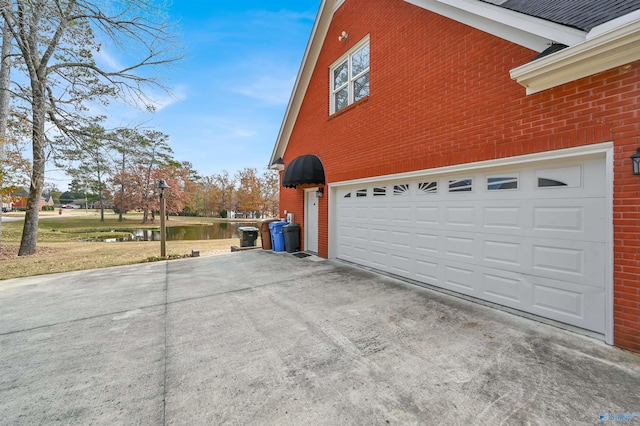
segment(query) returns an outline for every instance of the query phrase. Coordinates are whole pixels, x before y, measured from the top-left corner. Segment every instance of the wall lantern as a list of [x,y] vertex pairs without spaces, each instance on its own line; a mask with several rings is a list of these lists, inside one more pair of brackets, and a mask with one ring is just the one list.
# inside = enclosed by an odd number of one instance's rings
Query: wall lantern
[[640,175],[640,148],[638,148],[636,153],[630,157],[632,161],[633,175]]
[[318,198],[322,198],[324,194],[324,188],[319,188],[316,192],[316,197]]

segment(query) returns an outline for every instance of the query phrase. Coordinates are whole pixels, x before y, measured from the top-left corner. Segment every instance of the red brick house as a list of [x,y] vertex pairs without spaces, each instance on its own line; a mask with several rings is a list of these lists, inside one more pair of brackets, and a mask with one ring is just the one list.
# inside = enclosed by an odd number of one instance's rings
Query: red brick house
[[[22,187],[20,190],[11,195],[13,201],[11,207],[17,209],[26,209],[28,205],[27,201],[28,197],[28,190]],[[39,204],[40,204],[40,210],[43,210],[45,206],[54,206],[53,197],[51,196],[41,196]]]
[[633,175],[631,157],[640,146],[640,1],[572,0],[323,0],[269,164],[282,171],[281,210],[293,213],[302,227],[302,248],[324,257],[341,259],[581,331],[620,347],[640,352],[640,176]]

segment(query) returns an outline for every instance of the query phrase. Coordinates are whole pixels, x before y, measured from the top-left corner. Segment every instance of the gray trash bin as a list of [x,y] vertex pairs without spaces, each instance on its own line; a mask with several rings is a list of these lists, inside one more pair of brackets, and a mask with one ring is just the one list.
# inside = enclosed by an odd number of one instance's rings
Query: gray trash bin
[[255,227],[239,227],[238,229],[240,232],[241,247],[252,247],[256,245],[257,237],[258,237],[259,229]]
[[299,250],[300,246],[300,226],[297,224],[290,224],[283,227],[283,231],[284,237],[285,248],[288,253],[292,253]]

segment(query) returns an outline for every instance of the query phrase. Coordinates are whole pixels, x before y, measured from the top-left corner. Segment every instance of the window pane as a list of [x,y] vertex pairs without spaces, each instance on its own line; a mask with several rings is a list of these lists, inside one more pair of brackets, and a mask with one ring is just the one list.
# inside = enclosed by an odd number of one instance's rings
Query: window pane
[[419,194],[432,194],[437,193],[438,188],[437,187],[437,181],[427,181],[425,182],[419,182],[418,184]]
[[377,187],[373,188],[373,196],[382,196],[386,195],[386,187]]
[[449,192],[468,192],[472,191],[472,179],[461,179],[457,180],[449,180]]
[[518,189],[518,177],[490,177],[487,181],[488,185],[487,190],[497,190],[514,189]]
[[348,79],[348,68],[346,60],[344,63],[335,68],[333,72],[334,80],[334,90],[347,83]]
[[368,73],[357,79],[354,83],[354,101],[357,101],[369,95],[369,73]]
[[364,46],[359,50],[352,56],[352,76],[356,76],[362,72],[369,68],[369,45]]
[[400,184],[398,185],[394,185],[394,195],[408,195],[409,193],[409,184]]
[[341,90],[335,94],[335,111],[339,111],[340,110],[348,105],[348,88],[345,87],[345,88]]
[[567,183],[560,181],[552,179],[544,178],[540,178],[539,176],[538,181],[538,187],[542,188],[543,187],[559,187],[568,186]]

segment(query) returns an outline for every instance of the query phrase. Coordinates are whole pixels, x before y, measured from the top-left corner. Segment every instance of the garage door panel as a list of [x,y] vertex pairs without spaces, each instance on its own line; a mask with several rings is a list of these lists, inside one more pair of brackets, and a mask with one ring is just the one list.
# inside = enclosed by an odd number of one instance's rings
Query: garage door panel
[[390,231],[391,235],[390,242],[392,246],[398,249],[407,249],[407,250],[411,249],[413,237],[411,233],[404,231],[393,230]]
[[471,206],[461,206],[457,207],[449,207],[445,208],[445,224],[454,227],[474,227],[476,220],[476,211],[475,207]]
[[352,237],[357,244],[357,242],[364,243],[370,241],[369,230],[367,227],[361,226],[353,226],[352,231]]
[[427,207],[415,206],[415,223],[419,225],[439,225],[440,221],[440,212],[438,206],[425,206]]
[[370,255],[368,258],[370,262],[370,266],[378,268],[383,270],[387,269],[388,259],[387,261],[388,253],[384,251],[374,249],[370,249]]
[[502,267],[509,266],[521,270],[525,263],[522,245],[518,240],[516,243],[517,238],[513,238],[509,241],[490,239],[485,239],[483,242],[483,260],[489,264],[497,264],[496,267]]
[[412,218],[411,209],[409,206],[395,206],[391,208],[391,217],[386,219],[389,220],[394,224],[397,225],[408,225],[412,222]]
[[[402,181],[340,189],[344,193],[352,192],[352,197],[337,199],[337,253],[339,258],[457,292],[599,332],[604,330],[604,299],[607,241],[605,221],[607,216],[604,159],[592,159],[570,163],[552,162],[548,165],[454,175],[433,176]],[[463,187],[472,191],[449,192]]]
[[604,269],[602,265],[606,256],[604,243],[597,244],[573,241],[563,241],[561,245],[556,242],[541,239],[533,242],[531,246],[532,260],[531,273],[535,275],[569,281],[575,281],[583,285],[597,287],[604,290]]
[[463,258],[466,260],[473,260],[478,256],[476,244],[473,238],[454,236],[447,236],[444,238],[445,244],[445,252],[448,257]]
[[362,206],[362,205],[354,208],[354,219],[357,221],[368,221],[369,217],[369,206]]
[[411,256],[400,254],[402,253],[395,253],[391,255],[389,264],[390,266],[391,272],[404,276],[409,276],[413,275],[413,260]]
[[420,255],[432,256],[439,252],[440,248],[442,245],[440,242],[440,237],[438,233],[433,233],[417,231],[413,235],[413,240],[415,247],[416,252]]
[[586,288],[575,283],[550,280],[537,277],[531,277],[532,283],[532,313],[602,333],[604,332],[604,311],[601,307],[604,303],[604,293],[594,289]]
[[533,229],[539,231],[551,231],[555,232],[559,231],[576,232],[584,232],[584,206],[576,206],[548,207],[544,207],[535,207],[533,213]]
[[[368,250],[361,247],[355,246],[350,247],[352,254],[352,258],[354,262],[360,263],[368,267],[370,263],[370,256]],[[384,259],[384,256],[381,258]]]
[[514,230],[521,229],[521,207],[517,206],[484,206],[483,212],[484,226],[486,228],[496,228],[501,230],[505,229]]
[[385,244],[385,246],[388,242],[388,240],[387,233],[388,233],[387,229],[383,229],[373,226],[370,231],[370,240],[374,243],[378,243]]
[[475,293],[477,280],[476,271],[468,267],[463,267],[449,264],[451,265],[445,265],[444,272],[445,270],[445,286],[449,287],[452,290],[462,292],[462,293],[471,295]]
[[387,223],[389,216],[388,212],[389,208],[385,206],[373,206],[370,210],[370,217],[372,223]]
[[416,276],[421,280],[429,284],[435,284],[443,280],[443,264],[437,259],[425,259],[416,259],[415,270]]
[[486,299],[515,308],[522,308],[522,294],[523,290],[520,276],[517,274],[506,274],[503,272],[499,274],[493,273],[482,273],[482,291]]

